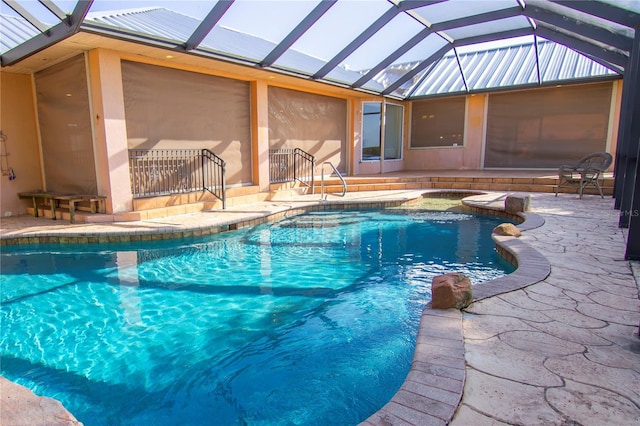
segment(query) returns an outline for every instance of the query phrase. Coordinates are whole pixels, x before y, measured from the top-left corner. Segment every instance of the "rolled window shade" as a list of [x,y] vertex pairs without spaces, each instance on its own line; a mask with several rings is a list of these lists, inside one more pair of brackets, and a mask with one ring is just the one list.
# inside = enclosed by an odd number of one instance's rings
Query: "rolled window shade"
[[268,90],[269,128],[269,143],[270,149],[290,148],[300,148],[316,157],[316,164],[320,165],[326,161],[330,161],[342,172],[346,171],[347,125],[347,104],[345,99],[331,97],[276,87],[271,86]]
[[465,97],[455,97],[453,98],[441,98],[437,99],[416,101],[412,102],[411,143],[411,148],[463,146],[464,137],[465,109]]
[[592,84],[494,94],[489,95],[488,116],[484,167],[497,168],[556,168],[563,164],[571,164],[589,153],[606,150],[606,146],[612,89],[612,83]]
[[252,184],[250,101],[250,86],[248,82],[135,62],[123,61],[122,67],[127,135],[129,149],[209,149],[226,161],[226,181],[228,185]]
[[38,118],[41,136],[44,171],[47,190],[52,191],[79,194],[97,194],[97,184],[90,111],[84,56],[79,55],[34,74],[38,109]]

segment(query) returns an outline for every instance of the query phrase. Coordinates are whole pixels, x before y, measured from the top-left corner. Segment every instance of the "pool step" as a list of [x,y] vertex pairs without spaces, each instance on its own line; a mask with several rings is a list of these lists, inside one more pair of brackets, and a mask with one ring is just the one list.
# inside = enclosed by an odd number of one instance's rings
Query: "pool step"
[[277,226],[284,228],[331,228],[360,222],[362,219],[359,215],[355,213],[349,216],[345,216],[339,213],[335,214],[331,214],[324,212],[323,214],[319,215],[310,214],[303,217],[296,217],[293,219],[286,219],[279,221]]
[[[134,200],[134,211],[120,214],[114,214],[114,221],[121,221],[144,220],[160,218],[170,216],[214,210],[223,210],[222,201],[211,194],[207,192],[197,192],[193,193],[179,194],[170,196],[156,197]],[[248,204],[265,200],[268,194],[259,192],[259,186],[251,186],[233,187],[227,189],[226,200],[227,207],[238,205]]]

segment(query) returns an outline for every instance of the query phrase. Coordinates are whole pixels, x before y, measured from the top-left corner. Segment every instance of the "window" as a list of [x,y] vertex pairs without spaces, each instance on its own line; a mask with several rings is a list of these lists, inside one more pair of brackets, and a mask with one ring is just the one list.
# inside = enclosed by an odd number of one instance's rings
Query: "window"
[[442,147],[462,146],[464,139],[465,103],[465,97],[456,97],[431,100],[416,101],[412,102],[411,135],[411,148]]
[[381,102],[365,102],[363,106],[363,128],[362,161],[380,160],[381,148],[384,144],[384,160],[396,159],[400,159],[402,150],[403,124],[404,109],[402,106],[388,103],[384,105],[385,113],[385,121],[381,121],[383,106]]

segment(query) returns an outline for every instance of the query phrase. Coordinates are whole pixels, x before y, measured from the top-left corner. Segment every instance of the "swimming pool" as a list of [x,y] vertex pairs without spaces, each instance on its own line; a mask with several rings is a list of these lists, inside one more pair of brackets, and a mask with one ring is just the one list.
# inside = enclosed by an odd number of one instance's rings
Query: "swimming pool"
[[383,406],[399,388],[409,370],[421,311],[430,298],[431,277],[453,271],[466,273],[476,283],[510,273],[513,268],[496,255],[490,236],[492,228],[505,220],[457,213],[400,210],[318,211],[281,221],[196,240],[130,244],[20,247],[2,252],[2,334],[0,341],[2,374],[40,394],[58,399],[85,425],[120,424],[356,424]]

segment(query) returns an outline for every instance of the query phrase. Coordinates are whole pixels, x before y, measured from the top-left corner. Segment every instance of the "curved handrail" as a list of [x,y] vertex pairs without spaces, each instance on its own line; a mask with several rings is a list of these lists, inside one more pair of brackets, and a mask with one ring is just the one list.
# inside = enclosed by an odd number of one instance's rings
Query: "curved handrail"
[[216,154],[207,148],[201,150],[202,162],[202,169],[203,189],[209,192],[222,201],[223,209],[226,209],[226,184],[225,180],[226,162]]
[[343,176],[331,162],[327,161],[322,164],[321,169],[321,200],[325,200],[328,194],[324,193],[324,165],[330,165],[341,181],[343,185],[343,191],[341,195],[343,198],[346,194],[347,190],[347,184]]
[[293,179],[306,187],[311,189],[312,194],[315,192],[314,177],[315,164],[316,160],[314,156],[299,148],[295,148],[293,152],[294,167],[293,174],[294,172]]

